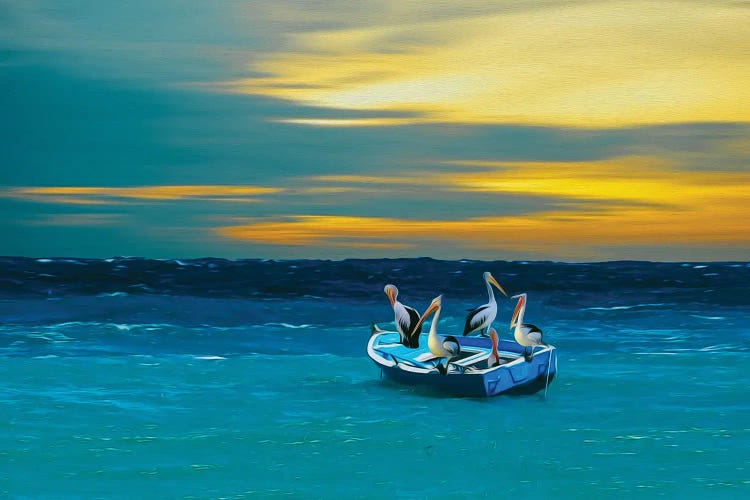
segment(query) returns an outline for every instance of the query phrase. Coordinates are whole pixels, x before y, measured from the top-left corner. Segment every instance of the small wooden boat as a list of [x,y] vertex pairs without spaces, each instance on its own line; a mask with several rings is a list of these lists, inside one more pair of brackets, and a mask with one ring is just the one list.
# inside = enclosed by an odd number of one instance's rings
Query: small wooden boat
[[414,349],[403,346],[398,333],[381,330],[374,325],[367,349],[368,355],[381,370],[381,375],[405,384],[431,386],[451,394],[470,397],[484,397],[502,394],[532,394],[547,388],[554,378],[557,370],[557,359],[555,346],[538,347],[528,362],[523,355],[525,349],[513,340],[499,340],[498,349],[500,365],[488,367],[488,360],[491,350],[491,340],[484,337],[457,337],[461,350],[459,355],[451,360],[446,375],[441,375],[436,366],[437,360],[427,347],[427,334],[422,334],[419,348]]

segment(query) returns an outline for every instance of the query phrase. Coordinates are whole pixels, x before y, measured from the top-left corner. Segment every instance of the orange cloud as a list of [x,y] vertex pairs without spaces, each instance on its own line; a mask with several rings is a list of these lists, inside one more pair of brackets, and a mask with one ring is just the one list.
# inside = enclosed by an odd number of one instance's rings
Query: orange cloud
[[641,208],[608,211],[594,214],[579,214],[561,211],[521,217],[510,216],[477,218],[458,220],[409,220],[390,218],[334,216],[297,216],[275,221],[258,221],[240,225],[217,228],[215,233],[226,238],[261,244],[289,246],[348,247],[370,247],[400,249],[430,248],[430,245],[440,245],[454,248],[541,251],[566,257],[588,256],[594,246],[722,244],[729,245],[750,245],[750,222],[738,220],[735,209],[717,208],[710,210],[689,210],[678,213],[660,212]]

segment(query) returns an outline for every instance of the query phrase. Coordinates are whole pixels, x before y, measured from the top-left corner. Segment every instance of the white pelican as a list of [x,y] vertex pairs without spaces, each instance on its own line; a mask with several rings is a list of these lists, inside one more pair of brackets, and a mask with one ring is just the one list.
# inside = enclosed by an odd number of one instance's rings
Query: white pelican
[[490,272],[484,272],[483,277],[487,287],[489,299],[487,303],[472,310],[467,314],[463,335],[465,336],[478,330],[484,335],[497,315],[497,306],[492,288],[492,284],[507,297],[507,294],[502,287],[494,278]]
[[419,313],[413,308],[404,305],[397,300],[398,290],[396,286],[392,284],[388,284],[384,287],[384,291],[388,297],[394,311],[396,328],[400,336],[401,342],[404,346],[415,348],[419,347],[419,336],[422,330],[422,324]]
[[488,358],[488,368],[500,365],[500,361],[499,354],[497,349],[498,343],[498,334],[494,328],[489,328],[489,335],[492,343],[492,347],[491,352]]
[[[422,316],[420,320],[424,321],[430,313],[435,312],[430,328],[428,339],[428,345],[430,352],[438,358],[436,367],[441,374],[447,374],[447,370],[451,359],[457,356],[460,352],[460,346],[456,338],[452,336],[441,336],[437,334],[437,324],[440,313],[442,295],[435,298]],[[446,358],[445,368],[440,364],[440,358]]]
[[[510,324],[512,330],[515,326],[514,333],[514,338],[518,344],[524,346],[524,358],[528,361],[532,359],[535,346],[547,346],[542,341],[542,330],[535,325],[523,323],[523,317],[525,312],[526,302],[526,292],[510,298],[518,298],[518,302],[515,308]],[[526,354],[526,347],[531,347],[531,356]]]

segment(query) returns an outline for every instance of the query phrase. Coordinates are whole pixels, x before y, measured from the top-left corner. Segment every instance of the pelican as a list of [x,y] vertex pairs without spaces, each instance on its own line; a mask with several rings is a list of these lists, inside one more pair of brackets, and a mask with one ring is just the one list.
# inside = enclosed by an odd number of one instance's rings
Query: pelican
[[[443,375],[447,374],[447,370],[451,359],[457,356],[460,352],[460,346],[456,338],[452,336],[441,336],[437,334],[437,324],[440,314],[442,294],[434,299],[420,319],[420,321],[424,321],[434,310],[435,313],[430,328],[428,339],[428,345],[430,352],[438,358],[436,366],[439,372]],[[445,368],[441,365],[440,358],[446,358]]]
[[[515,326],[514,333],[514,338],[518,344],[524,346],[524,357],[528,362],[533,358],[533,354],[535,346],[547,346],[542,341],[542,330],[535,325],[523,323],[523,318],[526,306],[526,292],[510,298],[518,298],[518,302],[515,308],[510,324],[512,330]],[[526,347],[531,347],[531,354],[527,356]]]
[[388,284],[384,287],[384,291],[388,297],[394,311],[396,328],[400,336],[400,340],[403,345],[411,348],[415,348],[419,347],[419,336],[422,330],[422,322],[419,314],[414,308],[404,305],[397,300],[398,290],[396,286],[392,284]]
[[488,368],[500,365],[501,364],[497,348],[498,344],[498,334],[494,328],[489,328],[489,335],[492,343],[492,347],[491,352],[488,358]]
[[499,283],[494,278],[490,272],[484,272],[483,277],[486,284],[489,298],[487,303],[472,310],[467,314],[463,335],[465,336],[478,330],[484,335],[497,315],[497,306],[492,288],[492,284],[507,297],[508,295]]

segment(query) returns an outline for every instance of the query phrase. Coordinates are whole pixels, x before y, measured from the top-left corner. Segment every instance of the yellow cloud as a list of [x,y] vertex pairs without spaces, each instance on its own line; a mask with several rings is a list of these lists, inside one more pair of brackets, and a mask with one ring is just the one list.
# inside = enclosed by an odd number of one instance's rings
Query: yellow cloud
[[279,123],[283,123],[312,126],[327,127],[371,127],[391,125],[399,125],[408,123],[409,119],[399,118],[392,118],[383,117],[379,118],[351,118],[345,119],[323,118],[297,118],[277,119],[271,120]]
[[421,22],[412,20],[372,27],[300,33],[292,36],[291,47],[284,51],[266,53],[252,63],[252,69],[266,76],[220,83],[216,86],[227,91],[276,97],[305,105],[351,110],[414,112],[417,116],[400,118],[324,119],[291,118],[286,121],[311,125],[346,126],[369,126],[424,122],[493,123],[525,123],[550,125],[618,127],[645,124],[722,121],[749,122],[750,112],[750,9],[737,4],[700,1],[643,2],[645,1],[543,4],[525,3],[522,9],[508,9],[477,17],[449,17]]
[[271,187],[220,185],[161,185],[155,186],[121,187],[75,187],[71,186],[43,187],[28,187],[7,189],[1,196],[20,198],[54,203],[77,204],[99,204],[110,203],[112,199],[163,200],[176,200],[192,198],[205,198],[229,202],[247,202],[256,201],[251,196],[272,194],[282,192],[283,188]]
[[735,197],[750,202],[750,172],[727,172],[691,171],[679,169],[670,161],[653,157],[623,157],[597,161],[561,162],[484,162],[470,161],[453,163],[471,166],[496,167],[496,169],[477,172],[462,172],[439,175],[440,182],[451,189],[462,191],[550,196],[581,200],[597,200],[658,205],[662,208],[666,205],[681,207],[691,204],[702,206],[714,199],[721,204]]
[[[480,172],[437,173],[432,176],[438,189],[487,193],[537,195],[542,197],[537,211],[523,215],[472,218],[456,220],[418,220],[375,217],[299,215],[272,221],[259,219],[215,229],[221,237],[264,244],[291,246],[365,247],[369,245],[396,248],[430,248],[431,244],[470,249],[511,249],[525,252],[542,250],[565,257],[579,257],[595,246],[668,245],[690,245],[717,244],[733,246],[750,244],[750,219],[740,216],[750,204],[750,173],[730,172],[680,171],[665,161],[647,157],[626,157],[600,161],[580,162],[459,162],[463,165],[484,167]],[[411,179],[348,175],[344,176],[321,176],[319,180],[359,183],[397,183]],[[544,205],[546,197],[555,200],[551,208]],[[598,202],[593,208],[580,202],[592,200]],[[571,201],[561,210],[559,200]]]
[[[667,206],[680,206],[690,203],[699,204],[716,197],[722,200],[737,198],[750,201],[750,172],[685,170],[678,167],[678,162],[647,156],[628,156],[591,161],[532,162],[528,161],[484,161],[468,160],[443,162],[449,165],[468,167],[468,169],[454,172],[412,173],[391,176],[359,175],[354,174],[313,176],[309,179],[318,182],[341,183],[352,185],[413,185],[447,191],[525,195],[566,199],[572,202],[594,200],[611,205],[619,203],[657,205],[663,208]],[[479,166],[479,171],[470,169]]]

